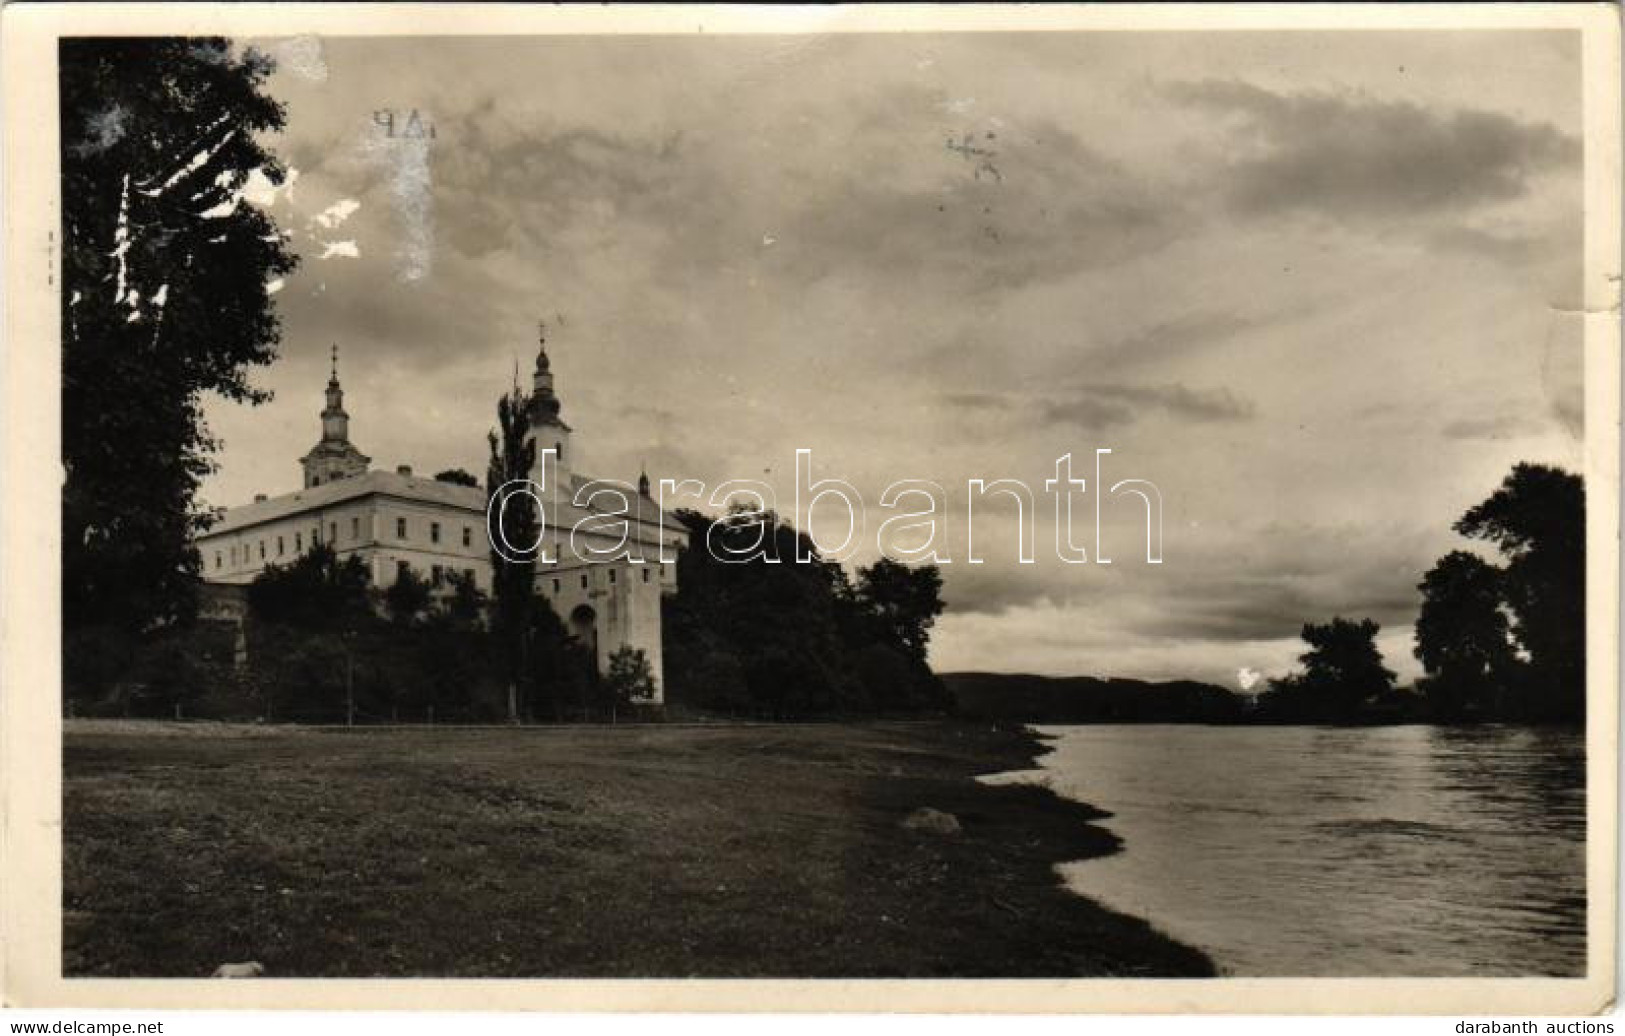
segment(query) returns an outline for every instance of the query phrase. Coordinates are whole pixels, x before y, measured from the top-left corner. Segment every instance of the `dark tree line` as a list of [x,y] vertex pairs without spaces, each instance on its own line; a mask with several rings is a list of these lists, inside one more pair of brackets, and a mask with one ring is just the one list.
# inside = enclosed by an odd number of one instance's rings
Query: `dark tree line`
[[1579,722],[1585,715],[1585,491],[1581,477],[1550,466],[1519,463],[1490,497],[1467,511],[1454,525],[1455,532],[1497,548],[1500,563],[1465,550],[1450,551],[1428,571],[1419,585],[1423,601],[1415,627],[1415,654],[1426,672],[1413,693],[1395,689],[1395,674],[1385,667],[1375,641],[1379,628],[1375,621],[1335,618],[1325,625],[1305,624],[1301,635],[1310,648],[1299,657],[1304,669],[1274,682],[1258,701],[1257,718],[1283,722],[1341,722],[1404,719],[1444,722]]
[[[738,512],[719,520],[691,511],[679,511],[691,537],[677,564],[678,593],[665,601],[663,626],[668,700],[677,708],[772,719],[948,710],[951,698],[925,661],[930,630],[943,609],[940,572],[933,566],[909,567],[884,558],[850,578],[839,564],[821,559],[811,540],[775,515]],[[811,562],[796,563],[798,548]],[[718,556],[750,559],[724,563]]]
[[1427,675],[1420,685],[1437,717],[1452,720],[1580,721],[1585,710],[1585,492],[1582,477],[1551,467],[1520,462],[1490,497],[1466,512],[1453,526],[1459,534],[1492,545],[1499,553],[1499,564],[1467,551],[1454,551],[1441,558],[1420,583],[1424,603],[1416,627],[1416,653]]
[[380,591],[370,584],[365,564],[356,555],[340,560],[329,545],[317,544],[290,564],[266,568],[248,587],[248,661],[232,682],[256,709],[255,715],[271,720],[314,722],[462,722],[494,720],[499,714],[498,677],[486,649],[485,614],[487,602],[470,577],[451,571],[447,592],[438,595],[416,572],[404,571],[391,586]]

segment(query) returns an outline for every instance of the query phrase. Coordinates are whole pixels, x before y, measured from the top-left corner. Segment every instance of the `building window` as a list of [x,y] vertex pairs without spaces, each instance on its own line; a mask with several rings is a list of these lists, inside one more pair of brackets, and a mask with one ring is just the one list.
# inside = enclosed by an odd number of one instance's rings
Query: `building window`
[[430,532],[431,542],[437,544],[440,542],[440,523],[436,522],[432,522]]
[[588,586],[588,578],[587,574],[582,574],[580,578],[580,582],[581,588],[586,589]]
[[465,525],[462,530],[462,545],[466,548],[471,546],[471,527]]
[[283,555],[284,551],[284,538],[280,534],[277,538],[277,544],[276,553],[279,557]]
[[337,526],[336,522],[329,522],[329,541],[336,545],[338,537],[337,536]]
[[464,576],[470,587],[475,586],[475,578],[476,580],[475,570],[471,568],[464,569]]
[[650,570],[647,566],[641,569],[642,581],[647,584],[650,580]]
[[612,568],[608,570],[608,580],[611,585],[614,585],[617,581],[617,570]]
[[398,517],[396,523],[397,537],[403,540],[407,538],[407,520],[403,517]]
[[295,539],[295,549],[296,553],[303,553],[302,538],[302,533],[296,532]]
[[410,564],[406,561],[402,560],[397,562],[397,580],[404,578],[410,573]]
[[221,553],[217,551],[215,555],[215,568],[218,569],[222,567],[222,563],[223,561]]
[[359,527],[359,516],[352,516],[351,521],[351,534],[352,540],[358,540],[360,536]]
[[443,569],[441,565],[435,563],[431,570],[431,582],[434,587],[440,587],[443,582]]
[[266,545],[264,540],[258,542],[258,553],[261,560],[265,559],[266,555]]
[[552,585],[553,593],[557,594],[561,592],[561,581],[556,578],[552,580]]

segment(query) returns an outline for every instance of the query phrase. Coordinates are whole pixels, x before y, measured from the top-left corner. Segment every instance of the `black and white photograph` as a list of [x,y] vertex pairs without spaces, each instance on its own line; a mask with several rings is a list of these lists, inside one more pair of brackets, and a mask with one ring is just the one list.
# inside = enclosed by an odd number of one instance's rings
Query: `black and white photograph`
[[[1453,27],[1275,25],[1074,20],[1020,7],[971,31],[929,5],[888,27],[875,11],[671,11],[658,31],[600,9],[597,32],[542,18],[487,32],[385,3],[349,32],[210,10],[194,30],[57,31],[34,71],[53,147],[12,161],[51,170],[40,238],[7,243],[39,277],[51,334],[8,345],[45,373],[6,420],[7,457],[32,454],[31,540],[10,523],[6,553],[49,572],[48,598],[8,578],[5,652],[31,654],[52,684],[6,687],[51,724],[28,736],[49,761],[48,826],[11,829],[60,847],[47,883],[26,891],[51,941],[7,947],[50,975],[57,1003],[107,980],[210,980],[171,1005],[300,1003],[300,980],[930,980],[1114,980],[1174,1012],[1240,980],[1571,980],[1524,1012],[1603,1012],[1615,989],[1619,225],[1618,136],[1596,135],[1595,82],[1618,119],[1617,8],[1579,5],[1549,26],[1455,16]],[[1064,984],[1066,1010],[1094,1010],[1087,981]],[[36,780],[12,760],[7,796]]]

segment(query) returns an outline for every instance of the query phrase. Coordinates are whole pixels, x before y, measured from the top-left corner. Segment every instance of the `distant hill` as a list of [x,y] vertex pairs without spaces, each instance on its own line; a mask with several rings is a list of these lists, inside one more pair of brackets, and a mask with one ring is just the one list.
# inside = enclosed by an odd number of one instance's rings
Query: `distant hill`
[[1228,723],[1242,720],[1243,698],[1222,686],[1186,680],[1164,682],[1088,677],[1051,677],[1023,674],[961,672],[944,674],[940,677],[955,699],[959,713],[969,718],[1048,723]]

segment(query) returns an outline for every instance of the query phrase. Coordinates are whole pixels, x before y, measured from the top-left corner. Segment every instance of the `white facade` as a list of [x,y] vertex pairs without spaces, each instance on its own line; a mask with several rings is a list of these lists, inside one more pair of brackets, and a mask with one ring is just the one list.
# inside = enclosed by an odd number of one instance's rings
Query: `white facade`
[[471,573],[481,591],[492,591],[489,546],[485,538],[484,491],[413,476],[407,471],[374,471],[234,508],[196,542],[207,582],[247,584],[269,565],[286,565],[317,543],[328,542],[340,559],[359,554],[366,563],[373,586],[393,586],[402,565],[408,565],[434,586],[443,586],[446,572]]
[[536,360],[531,398],[530,435],[536,450],[536,464],[529,479],[543,491],[545,561],[537,563],[534,585],[537,594],[547,600],[570,632],[592,650],[599,673],[605,671],[614,652],[624,646],[644,652],[654,677],[656,703],[664,698],[661,616],[661,595],[676,591],[675,550],[687,541],[685,527],[650,499],[647,475],[640,476],[638,486],[588,478],[573,471],[576,453],[570,426],[563,421],[544,341]]
[[[547,519],[545,561],[537,563],[534,581],[536,593],[548,601],[567,629],[592,650],[600,673],[607,669],[610,656],[624,645],[644,652],[653,672],[657,701],[663,700],[663,656],[661,634],[661,598],[676,591],[676,550],[687,541],[683,525],[670,515],[662,516],[657,505],[647,495],[626,485],[606,494],[609,484],[575,477],[570,495],[554,494],[543,504]],[[586,509],[572,502],[589,498],[602,506]]]

